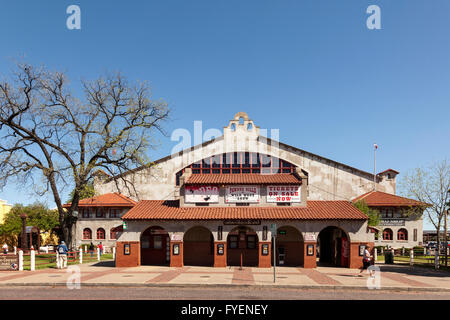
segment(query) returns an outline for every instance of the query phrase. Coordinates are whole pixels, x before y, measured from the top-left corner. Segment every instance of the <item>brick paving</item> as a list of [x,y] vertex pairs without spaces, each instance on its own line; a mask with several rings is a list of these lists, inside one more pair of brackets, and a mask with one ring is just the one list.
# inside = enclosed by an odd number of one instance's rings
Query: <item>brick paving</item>
[[340,285],[343,284],[333,279],[327,275],[318,271],[313,269],[309,269],[299,268],[300,272],[306,275],[315,282],[320,285]]
[[407,285],[413,287],[435,287],[435,286],[429,283],[420,282],[420,281],[410,279],[402,275],[395,273],[387,272],[383,272],[382,274],[384,278],[385,277],[390,279]]
[[[79,265],[82,283],[93,285],[98,284],[111,285],[115,283],[129,285],[149,285],[153,284],[186,285],[258,285],[304,286],[325,287],[334,286],[366,288],[368,274],[363,274],[360,278],[358,269],[323,267],[312,269],[281,267],[276,269],[277,277],[275,284],[273,280],[273,268],[258,268],[244,267],[242,271],[237,267],[218,268],[198,267],[193,266],[180,268],[175,268],[152,266],[146,266],[134,268],[116,268],[111,264],[107,266],[93,264]],[[402,288],[406,290],[420,288],[444,288],[450,291],[450,273],[426,269],[397,266],[381,266],[381,283],[383,288]],[[63,285],[72,273],[67,270],[47,269],[35,271],[0,272],[0,285],[18,285],[58,284]]]
[[232,284],[242,284],[249,285],[254,284],[254,279],[251,268],[245,267],[241,270],[237,267],[236,267],[233,273]]
[[153,278],[146,281],[145,283],[166,283],[174,279],[184,272],[186,272],[189,270],[189,266],[184,268],[179,268],[172,270],[167,271]]

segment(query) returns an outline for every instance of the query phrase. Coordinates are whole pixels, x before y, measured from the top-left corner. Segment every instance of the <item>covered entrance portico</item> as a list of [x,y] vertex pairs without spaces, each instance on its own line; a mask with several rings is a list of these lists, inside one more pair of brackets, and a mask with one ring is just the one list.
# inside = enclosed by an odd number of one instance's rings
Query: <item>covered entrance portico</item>
[[205,227],[199,226],[195,226],[186,231],[183,238],[183,265],[202,266],[213,266],[214,262],[214,239],[213,235],[210,230]]
[[318,265],[323,266],[331,266],[348,267],[350,263],[350,245],[349,238],[344,230],[340,228],[334,226],[330,226],[325,228],[319,233],[318,240],[318,253],[319,251]]
[[227,266],[240,266],[242,262],[242,266],[252,266],[257,267],[259,264],[259,245],[258,236],[256,232],[249,227],[245,226],[238,226],[229,232],[227,239]]
[[[279,227],[277,231],[276,246],[276,260],[277,266],[304,266],[304,243],[303,238],[301,233],[296,227],[288,226]],[[273,266],[273,257],[271,260]],[[273,239],[272,241],[272,247],[273,245]]]
[[170,261],[170,241],[169,236],[167,231],[161,227],[157,226],[152,226],[144,231],[141,236],[140,242],[141,246],[141,265],[169,265]]

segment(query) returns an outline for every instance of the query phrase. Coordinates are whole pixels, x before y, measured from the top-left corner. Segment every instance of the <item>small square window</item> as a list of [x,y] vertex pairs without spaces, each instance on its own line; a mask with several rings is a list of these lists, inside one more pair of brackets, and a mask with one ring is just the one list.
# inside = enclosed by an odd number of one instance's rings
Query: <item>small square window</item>
[[153,241],[153,248],[156,249],[162,249],[162,237],[160,236],[154,236]]
[[252,235],[248,235],[250,236],[247,236],[247,248],[250,249],[255,249],[256,247],[256,236]]
[[238,247],[238,237],[236,236],[230,236],[229,239],[229,245],[230,249],[234,249]]

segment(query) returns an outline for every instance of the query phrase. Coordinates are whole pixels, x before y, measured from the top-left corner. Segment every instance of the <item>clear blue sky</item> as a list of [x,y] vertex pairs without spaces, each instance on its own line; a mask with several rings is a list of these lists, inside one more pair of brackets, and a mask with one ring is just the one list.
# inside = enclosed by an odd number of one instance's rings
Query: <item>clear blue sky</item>
[[[10,73],[14,60],[22,57],[29,62],[67,71],[75,86],[81,78],[91,79],[105,71],[120,70],[131,79],[149,80],[155,98],[165,99],[173,109],[173,121],[166,126],[169,133],[176,128],[192,129],[194,120],[202,120],[204,128],[223,128],[237,111],[246,111],[260,128],[280,128],[280,141],[370,172],[373,170],[373,142],[379,143],[377,172],[391,167],[401,172],[449,157],[450,81],[450,53],[449,20],[450,4],[449,0],[419,1],[409,0],[383,1],[373,0],[285,1],[243,0],[137,1],[52,1],[48,0],[30,1],[3,1],[0,13],[0,69],[2,75]],[[66,25],[66,8],[72,4],[80,5],[82,15],[81,30],[67,30]],[[382,30],[370,30],[366,28],[367,7],[373,4],[380,5]],[[11,202],[30,203],[34,199],[12,185],[0,193],[0,197]],[[150,154],[153,160],[167,155],[176,143],[165,137],[159,137],[162,147]]]

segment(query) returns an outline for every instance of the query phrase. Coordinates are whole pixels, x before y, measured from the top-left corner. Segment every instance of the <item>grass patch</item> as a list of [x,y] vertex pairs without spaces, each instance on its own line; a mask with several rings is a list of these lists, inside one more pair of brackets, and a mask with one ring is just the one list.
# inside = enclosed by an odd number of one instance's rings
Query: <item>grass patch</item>
[[[50,268],[56,269],[56,255],[36,254],[35,259],[35,269],[38,270]],[[98,261],[95,254],[92,258],[89,253],[87,254],[83,254],[83,264],[93,263]],[[24,270],[31,270],[31,257],[27,254],[24,258]],[[112,253],[107,254],[102,254],[100,261],[111,260],[114,258]],[[68,265],[75,265],[79,264],[79,259],[78,255],[76,259],[72,258],[68,258]]]

